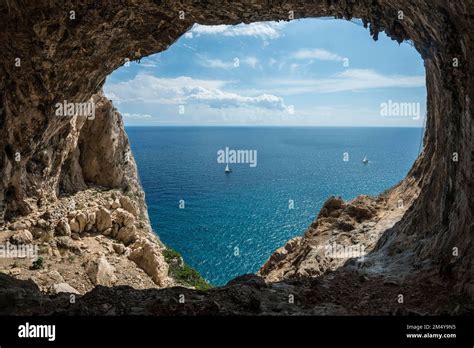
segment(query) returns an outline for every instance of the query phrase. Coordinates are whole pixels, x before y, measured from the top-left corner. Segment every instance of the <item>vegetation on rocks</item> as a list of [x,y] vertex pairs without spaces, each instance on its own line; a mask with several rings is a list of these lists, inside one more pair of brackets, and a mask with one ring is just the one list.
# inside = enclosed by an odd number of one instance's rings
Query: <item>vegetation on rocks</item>
[[212,285],[210,284],[193,268],[184,263],[182,256],[176,251],[172,249],[167,247],[163,252],[165,260],[169,265],[169,274],[177,283],[186,287],[193,287],[198,290],[206,290],[212,288]]

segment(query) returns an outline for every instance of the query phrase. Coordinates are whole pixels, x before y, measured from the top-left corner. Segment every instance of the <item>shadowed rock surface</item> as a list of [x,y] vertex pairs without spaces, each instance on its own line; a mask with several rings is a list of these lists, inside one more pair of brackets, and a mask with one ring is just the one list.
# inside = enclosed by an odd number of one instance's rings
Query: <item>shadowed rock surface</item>
[[[44,235],[57,231],[46,244],[52,248],[50,257],[64,257],[54,251],[54,244],[68,253],[77,253],[72,229],[79,230],[91,222],[88,214],[94,212],[86,206],[83,213],[72,207],[56,208],[75,196],[99,192],[98,201],[106,200],[107,190],[116,191],[118,196],[130,196],[137,208],[135,216],[138,238],[129,231],[105,233],[118,220],[125,227],[123,218],[96,221],[90,226],[92,233],[99,233],[117,254],[127,255],[123,248],[135,245],[134,272],[144,272],[143,283],[149,281],[157,287],[173,285],[162,256],[164,248],[151,231],[143,194],[121,117],[101,92],[107,75],[126,62],[165,50],[194,24],[232,24],[269,20],[287,20],[291,10],[296,18],[326,16],[341,18],[361,18],[375,40],[381,30],[399,42],[410,38],[425,62],[428,95],[427,108],[428,115],[423,151],[405,180],[377,198],[361,197],[347,203],[331,198],[303,237],[298,237],[276,252],[259,272],[268,283],[249,277],[227,286],[203,292],[180,288],[139,290],[128,287],[97,287],[70,305],[65,294],[50,296],[39,292],[34,284],[16,278],[25,273],[20,267],[4,266],[0,290],[0,311],[4,313],[133,314],[259,314],[389,314],[471,313],[474,288],[472,277],[472,148],[472,88],[474,41],[472,26],[474,6],[470,0],[448,1],[363,0],[293,1],[176,2],[140,1],[18,1],[0,2],[0,43],[2,54],[0,61],[0,199],[5,203],[4,224],[0,237],[27,244],[32,234],[34,244]],[[368,252],[361,264],[358,260],[337,259],[318,253],[321,244],[329,241],[344,245],[365,244]],[[94,120],[79,116],[61,117],[55,116],[55,103],[95,100],[96,114]],[[55,280],[44,280],[44,286],[64,283],[64,274]],[[151,259],[142,259],[143,248],[155,250]],[[181,292],[188,298],[184,306],[176,299]],[[404,294],[404,304],[397,303],[398,294]],[[295,305],[288,302],[289,294],[295,295]],[[15,237],[9,237],[12,231],[23,231]],[[178,19],[179,11],[184,11],[184,20]],[[403,20],[398,19],[399,11],[403,11]],[[63,215],[75,212],[72,218]],[[76,233],[83,243],[85,238]]]

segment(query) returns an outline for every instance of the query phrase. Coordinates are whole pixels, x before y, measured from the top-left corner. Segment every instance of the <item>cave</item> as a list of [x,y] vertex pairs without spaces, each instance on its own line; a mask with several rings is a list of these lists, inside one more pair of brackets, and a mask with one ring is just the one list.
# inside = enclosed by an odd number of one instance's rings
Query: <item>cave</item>
[[[196,23],[208,25],[248,23],[260,21],[288,20],[311,17],[360,18],[375,41],[382,30],[395,41],[411,40],[425,62],[427,94],[427,120],[423,150],[405,179],[371,204],[377,206],[382,200],[387,208],[401,199],[408,205],[399,222],[384,231],[368,257],[386,259],[385,271],[375,276],[361,276],[353,262],[349,261],[334,271],[307,277],[296,276],[296,268],[311,235],[288,243],[263,266],[258,275],[247,275],[236,278],[223,287],[203,292],[190,289],[168,288],[165,281],[155,292],[164,299],[158,302],[149,292],[123,287],[98,287],[79,299],[74,307],[43,294],[29,284],[5,275],[1,276],[2,290],[22,287],[26,293],[22,302],[12,301],[2,309],[3,313],[79,314],[106,313],[98,304],[106,296],[117,307],[116,314],[129,314],[132,308],[140,307],[148,314],[412,314],[471,313],[474,285],[472,281],[472,171],[471,78],[474,74],[472,59],[474,44],[470,21],[473,11],[469,1],[450,2],[421,0],[415,3],[398,0],[335,0],[308,2],[291,2],[241,1],[225,3],[191,2],[123,1],[119,6],[85,0],[78,2],[71,1],[3,2],[0,7],[3,20],[0,24],[2,38],[0,120],[1,145],[0,158],[1,173],[0,190],[4,195],[4,219],[16,224],[33,211],[62,197],[85,191],[90,184],[131,194],[138,203],[143,226],[148,220],[143,194],[121,117],[101,90],[106,77],[122,64],[165,50]],[[86,102],[92,98],[96,104],[94,123],[80,117],[69,119],[54,117],[54,105],[63,101]],[[363,214],[360,205],[328,199],[313,225],[316,229],[331,210],[339,209],[348,214]],[[159,283],[159,277],[138,251],[133,259]],[[189,299],[185,307],[174,304],[179,293]],[[280,306],[290,294],[297,298],[296,305]],[[401,293],[406,301],[401,308],[397,302]],[[371,302],[362,299],[366,294],[371,294]],[[141,244],[141,251],[152,247]],[[351,285],[360,282],[356,289]]]

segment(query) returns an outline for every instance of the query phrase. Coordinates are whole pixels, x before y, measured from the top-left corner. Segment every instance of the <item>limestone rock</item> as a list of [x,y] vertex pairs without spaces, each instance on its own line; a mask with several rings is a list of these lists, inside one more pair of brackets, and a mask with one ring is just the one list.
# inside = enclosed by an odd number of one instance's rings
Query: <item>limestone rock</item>
[[57,284],[53,284],[51,287],[50,291],[52,294],[67,293],[76,294],[80,294],[79,291],[78,291],[67,283],[59,283]]
[[55,235],[60,236],[71,236],[71,229],[69,224],[66,219],[61,219],[57,224],[55,230]]
[[135,223],[135,218],[132,214],[125,210],[120,208],[118,208],[113,212],[112,217],[113,221],[122,226],[130,227],[131,226]]
[[109,264],[105,256],[101,256],[98,260],[94,260],[90,261],[86,266],[86,272],[90,279],[92,283],[96,285],[111,286],[117,281],[117,277],[115,275],[115,268]]
[[328,199],[324,204],[319,214],[320,217],[327,216],[331,215],[332,213],[334,216],[334,212],[338,210],[343,208],[344,204],[344,201],[339,197],[335,197],[333,196]]
[[119,230],[116,238],[121,241],[126,245],[127,245],[134,242],[137,238],[137,232],[136,227],[132,225],[133,226],[125,226],[123,227]]
[[[108,236],[113,237],[113,228],[109,228],[105,230],[101,233],[105,236]],[[116,226],[115,224],[114,226]]]
[[87,223],[84,229],[84,231],[91,231],[96,223],[96,213],[94,212],[88,212],[87,215]]
[[133,216],[138,217],[139,213],[138,207],[136,205],[129,197],[123,196],[120,199],[120,203],[123,209],[127,211],[133,215]]
[[133,261],[150,276],[157,285],[164,286],[168,280],[168,269],[169,267],[164,258],[159,247],[155,244],[147,240],[142,240],[137,242],[133,245],[133,249],[129,254],[128,258]]
[[72,233],[76,233],[76,234],[80,232],[80,228],[79,224],[74,217],[73,219],[69,221],[69,225],[71,232]]
[[16,268],[12,268],[9,272],[10,275],[17,276],[21,274],[22,273],[22,269],[17,267]]
[[96,216],[96,225],[98,232],[102,232],[112,227],[112,221],[111,214],[109,210],[102,207],[97,211]]
[[27,227],[25,223],[20,221],[15,221],[10,227],[11,230],[15,230],[16,231],[26,229]]
[[82,233],[84,230],[85,232],[86,225],[88,221],[88,218],[83,212],[79,212],[76,216],[76,218],[75,218],[79,225],[79,233]]
[[36,225],[39,228],[44,229],[48,228],[49,224],[43,219],[41,219],[41,218],[37,220]]
[[77,254],[80,254],[81,252],[80,248],[71,237],[67,236],[61,236],[55,238],[56,243],[59,248],[63,248],[71,251]]
[[116,253],[120,255],[122,255],[126,250],[126,248],[123,244],[119,243],[113,243],[113,248]]
[[118,199],[116,199],[112,201],[110,205],[111,209],[116,209],[121,207],[121,205]]

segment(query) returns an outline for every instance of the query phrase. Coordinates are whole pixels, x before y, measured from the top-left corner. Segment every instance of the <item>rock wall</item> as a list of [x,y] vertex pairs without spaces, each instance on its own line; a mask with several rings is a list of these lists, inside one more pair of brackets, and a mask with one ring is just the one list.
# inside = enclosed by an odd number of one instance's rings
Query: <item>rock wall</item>
[[[370,253],[374,257],[403,263],[409,269],[424,267],[434,270],[437,276],[450,282],[460,294],[473,294],[472,273],[472,130],[471,79],[474,75],[472,59],[474,48],[472,27],[473,5],[469,0],[450,1],[438,0],[370,0],[186,2],[144,0],[139,2],[130,0],[101,2],[90,0],[65,1],[47,0],[34,1],[20,0],[0,2],[0,43],[2,54],[0,62],[0,197],[5,205],[4,218],[13,221],[33,212],[46,201],[50,202],[85,189],[89,184],[133,192],[139,198],[141,213],[146,214],[143,196],[120,116],[101,94],[101,89],[108,74],[129,60],[134,60],[164,50],[195,23],[208,24],[232,24],[269,20],[288,20],[291,10],[295,18],[329,16],[349,19],[353,17],[361,18],[375,40],[381,30],[399,42],[410,38],[425,61],[428,95],[428,118],[423,151],[405,180],[384,198],[390,201],[393,195],[407,193],[409,203],[400,220],[392,227],[380,232],[380,238]],[[97,119],[89,120],[79,117],[59,117],[55,115],[55,104],[62,101],[87,102],[92,98],[97,101]],[[276,265],[265,265],[268,274]],[[398,19],[399,11],[403,11],[403,20]],[[177,18],[182,10],[185,19]],[[274,279],[287,279],[283,274]],[[387,273],[395,269],[387,267]]]

